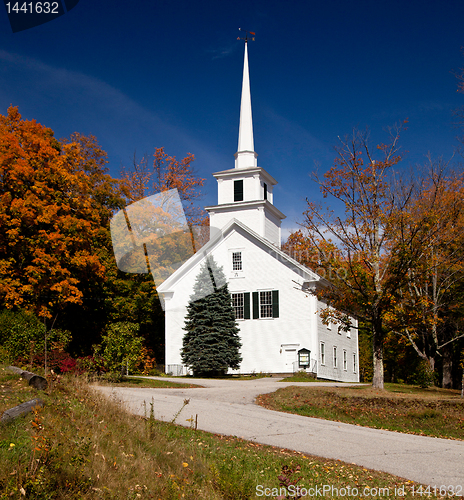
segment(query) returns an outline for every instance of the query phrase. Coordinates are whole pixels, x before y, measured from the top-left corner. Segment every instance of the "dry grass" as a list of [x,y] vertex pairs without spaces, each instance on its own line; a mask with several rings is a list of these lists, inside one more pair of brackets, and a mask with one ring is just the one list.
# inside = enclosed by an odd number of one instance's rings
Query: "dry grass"
[[178,389],[187,388],[201,388],[202,386],[190,383],[176,382],[160,379],[153,379],[141,377],[134,377],[123,377],[120,381],[116,382],[109,381],[101,378],[97,380],[98,385],[110,385],[116,387],[127,387],[150,388],[180,388]]
[[[144,418],[133,416],[114,401],[105,398],[91,390],[85,379],[75,378],[64,378],[39,396],[46,402],[43,408],[1,428],[0,451],[0,498],[44,500],[65,499],[163,499],[211,500],[222,499],[235,500],[257,498],[257,485],[278,489],[283,466],[298,471],[287,480],[291,482],[301,477],[297,485],[307,488],[325,484],[337,488],[389,488],[392,496],[395,488],[405,487],[406,498],[413,498],[411,489],[414,483],[383,473],[336,461],[323,459],[295,452],[248,442],[234,437],[220,436],[154,420],[149,414]],[[24,380],[0,368],[0,413],[17,404],[37,396],[36,392],[29,389]]]
[[[28,498],[38,499],[151,498],[177,498],[178,483],[189,484],[189,494],[184,498],[222,498],[208,482],[196,480],[207,475],[208,471],[199,460],[192,469],[192,460],[183,446],[179,447],[154,426],[147,426],[147,422],[126,412],[117,404],[94,393],[84,379],[68,378],[54,384],[50,391],[39,394],[45,403],[44,407],[34,413],[21,418],[4,428],[8,437],[0,441],[1,464],[0,469],[1,498],[21,497],[21,491],[25,492]],[[2,382],[4,391],[0,411],[36,396],[23,381],[8,375]]]
[[454,439],[464,439],[464,402],[458,391],[435,388],[422,389],[414,387],[388,383],[385,391],[380,391],[368,386],[346,387],[286,387],[271,394],[260,396],[258,403],[271,409],[365,426],[408,433]]

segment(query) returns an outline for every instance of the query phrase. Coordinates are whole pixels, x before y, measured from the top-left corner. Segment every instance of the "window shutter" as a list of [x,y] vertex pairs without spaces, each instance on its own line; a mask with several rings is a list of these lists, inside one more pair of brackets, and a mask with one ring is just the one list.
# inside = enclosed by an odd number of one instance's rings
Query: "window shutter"
[[272,310],[273,318],[279,318],[279,291],[277,290],[273,290],[272,293]]
[[258,292],[254,292],[252,293],[253,299],[253,319],[258,319],[259,317],[259,299]]
[[245,292],[244,295],[244,319],[250,319],[250,292]]
[[235,180],[234,183],[234,202],[241,201],[243,201],[243,180]]

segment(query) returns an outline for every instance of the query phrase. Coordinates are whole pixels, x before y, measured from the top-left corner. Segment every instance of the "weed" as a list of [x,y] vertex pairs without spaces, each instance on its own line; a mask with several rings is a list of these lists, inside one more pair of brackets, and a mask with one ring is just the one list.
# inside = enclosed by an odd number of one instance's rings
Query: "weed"
[[284,496],[278,496],[276,500],[282,500],[291,498],[295,498],[299,499],[302,498],[302,495],[298,493],[294,494],[291,487],[293,487],[303,478],[300,476],[294,479],[294,475],[301,472],[301,468],[298,464],[295,468],[292,468],[287,465],[282,465],[281,473],[278,477],[280,487],[283,487],[288,494]]
[[188,405],[190,401],[190,399],[184,399],[183,405],[182,406],[176,413],[171,421],[171,423],[175,423],[176,420],[179,415],[186,405]]
[[[154,407],[154,399],[153,397],[150,403],[150,409],[149,416],[145,418],[147,418],[147,423],[148,435],[149,439],[153,439],[155,436],[155,428]],[[146,403],[144,400],[145,415],[146,417]]]

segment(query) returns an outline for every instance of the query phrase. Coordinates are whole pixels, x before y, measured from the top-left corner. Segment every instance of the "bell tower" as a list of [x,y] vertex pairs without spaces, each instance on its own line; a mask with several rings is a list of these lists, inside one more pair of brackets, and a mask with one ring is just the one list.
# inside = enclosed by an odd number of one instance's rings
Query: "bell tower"
[[286,217],[273,204],[273,188],[278,182],[262,168],[257,165],[257,156],[254,147],[251,100],[248,59],[247,42],[245,37],[245,47],[239,127],[238,149],[235,155],[235,168],[214,173],[218,183],[218,205],[205,207],[210,216],[210,226],[221,229],[233,219],[240,221],[261,236],[280,248],[281,244],[281,221]]

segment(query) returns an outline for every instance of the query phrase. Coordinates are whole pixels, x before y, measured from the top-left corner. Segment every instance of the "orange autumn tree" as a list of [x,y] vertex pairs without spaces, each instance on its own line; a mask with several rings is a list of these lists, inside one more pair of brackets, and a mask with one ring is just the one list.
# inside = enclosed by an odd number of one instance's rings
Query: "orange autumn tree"
[[[401,126],[392,132],[390,142],[371,150],[366,134],[354,132],[351,138],[346,138],[336,150],[338,155],[333,167],[325,173],[323,180],[315,177],[325,198],[329,197],[342,208],[339,213],[329,208],[325,209],[308,200],[308,208],[304,215],[305,235],[317,251],[319,271],[331,282],[330,286],[318,288],[315,293],[332,307],[325,309],[325,321],[332,319],[338,322],[345,328],[349,327],[349,313],[355,315],[371,329],[373,344],[373,387],[383,388],[384,381],[383,366],[383,352],[385,333],[385,313],[394,306],[397,294],[405,282],[408,272],[417,256],[416,242],[421,238],[420,227],[409,228],[411,232],[406,233],[404,229],[413,186],[399,186],[395,183],[393,169],[401,160],[398,144]],[[337,251],[326,251],[336,245]]]
[[335,263],[339,261],[343,258],[341,252],[333,242],[329,240],[319,240],[316,245],[312,238],[304,235],[301,229],[289,235],[286,241],[282,246],[282,250],[290,256],[316,273],[331,282],[332,277],[330,272],[336,268]]
[[200,224],[205,222],[205,212],[195,206],[195,201],[201,197],[200,189],[204,184],[205,179],[198,177],[193,167],[194,155],[190,153],[180,161],[166,153],[163,148],[156,148],[151,164],[145,156],[139,161],[134,157],[131,169],[122,168],[121,177],[126,183],[129,191],[129,203],[140,200],[150,195],[177,188],[187,218],[190,224]]
[[105,171],[106,158],[92,137],[88,138],[76,134],[62,144],[54,138],[53,131],[32,120],[23,120],[16,107],[9,107],[7,116],[0,116],[0,298],[2,307],[31,310],[45,318],[49,318],[60,308],[68,304],[81,304],[83,295],[81,281],[104,279],[105,268],[99,255],[101,244],[108,241],[107,226],[111,211],[123,205],[123,199],[117,184]]
[[[144,247],[146,258],[156,265],[155,269],[150,269],[158,285],[177,268],[179,264],[191,256],[192,250],[196,251],[207,242],[209,235],[209,221],[203,209],[198,208],[195,203],[201,196],[200,188],[203,186],[205,179],[198,177],[193,167],[194,156],[190,153],[180,161],[166,153],[163,148],[156,148],[151,163],[146,156],[140,162],[134,158],[131,170],[123,169],[121,175],[128,189],[130,206],[125,208],[131,211],[130,217],[132,228],[145,242]],[[172,204],[172,195],[168,191],[177,189],[182,206]],[[134,262],[129,268],[143,269],[146,264]],[[188,225],[188,232],[182,225],[184,214]],[[157,201],[152,204],[149,196],[157,194]],[[133,259],[133,255],[127,254],[126,258],[130,263]]]
[[464,274],[464,180],[462,175],[450,172],[448,166],[440,161],[434,163],[430,159],[430,164],[423,177],[421,184],[412,198],[404,231],[408,232],[420,225],[422,236],[414,264],[409,270],[405,284],[398,295],[394,309],[387,313],[385,318],[390,329],[401,336],[412,345],[418,356],[426,362],[431,379],[435,370],[436,360],[441,357],[443,370],[442,386],[448,388],[452,386],[451,366],[452,362],[452,349],[459,339],[464,338],[462,317],[463,309],[462,301]]

